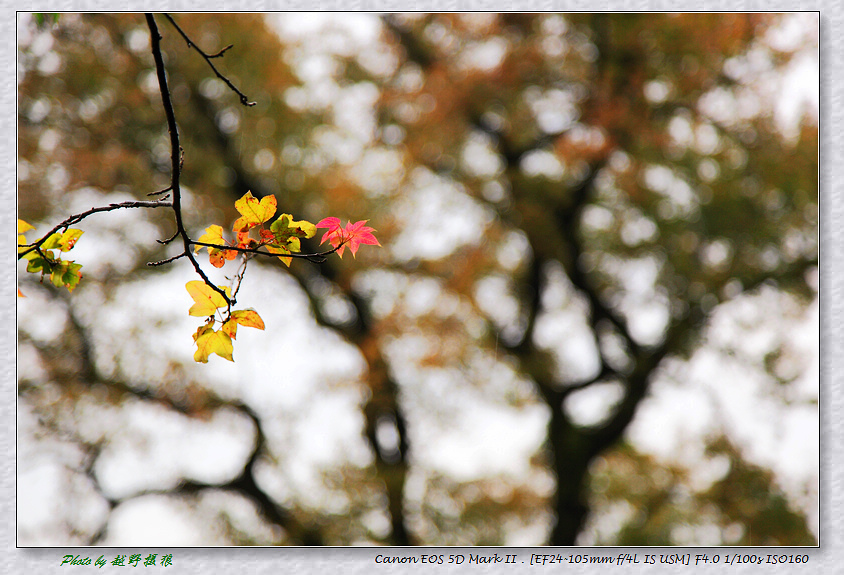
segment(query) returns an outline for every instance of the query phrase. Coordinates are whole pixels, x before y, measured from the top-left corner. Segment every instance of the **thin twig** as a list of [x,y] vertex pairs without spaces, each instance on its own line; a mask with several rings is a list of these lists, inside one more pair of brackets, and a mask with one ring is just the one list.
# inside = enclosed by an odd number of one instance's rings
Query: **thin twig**
[[248,263],[249,257],[247,254],[242,254],[241,258],[242,260],[235,275],[232,279],[231,294],[232,292],[232,302],[236,301],[237,294],[242,284],[243,277],[245,273],[246,267]]
[[164,14],[165,18],[172,24],[185,40],[189,48],[196,50],[206,61],[218,77],[233,91],[238,95],[242,104],[246,106],[254,106],[257,102],[250,102],[247,96],[240,91],[227,77],[220,73],[211,61],[212,58],[222,57],[226,51],[233,47],[233,45],[229,45],[218,52],[210,55],[206,53],[197,46],[178,25],[169,14]]
[[297,253],[274,253],[263,251],[259,251],[259,248],[245,248],[234,246],[216,244],[193,240],[190,240],[190,244],[204,247],[213,248],[220,250],[227,250],[236,251],[242,253],[248,253],[274,257],[287,257],[307,259],[319,263],[326,257],[336,252],[343,244],[324,252],[307,254]]
[[164,260],[153,262],[148,262],[146,266],[153,267],[164,265],[176,260],[182,257],[185,257],[185,253],[183,251],[182,253]]
[[19,252],[18,259],[33,251],[38,249],[45,241],[55,233],[62,229],[66,229],[93,214],[127,208],[146,208],[173,207],[171,203],[160,200],[158,201],[129,201],[118,203],[113,203],[105,206],[94,208],[76,215],[72,215],[57,225],[40,239],[30,244],[25,244],[29,249]]
[[162,190],[154,192],[151,192],[146,195],[149,197],[164,194],[170,191],[172,187],[168,187]]
[[166,245],[170,243],[178,237],[179,237],[179,234],[178,229],[171,237],[165,240],[156,240],[159,244]]

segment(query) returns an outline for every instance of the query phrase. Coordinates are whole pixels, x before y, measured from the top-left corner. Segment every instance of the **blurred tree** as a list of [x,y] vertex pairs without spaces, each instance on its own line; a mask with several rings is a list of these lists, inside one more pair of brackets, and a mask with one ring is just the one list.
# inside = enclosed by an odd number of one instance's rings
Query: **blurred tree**
[[[790,504],[768,470],[755,466],[730,440],[712,437],[709,456],[726,462],[726,473],[698,489],[683,468],[638,452],[625,436],[657,377],[712,343],[712,319],[725,305],[770,290],[777,304],[805,309],[815,296],[813,274],[817,267],[817,123],[808,113],[792,134],[777,124],[759,80],[781,74],[800,47],[783,49],[770,40],[785,18],[759,14],[512,14],[392,15],[364,21],[377,40],[354,41],[340,25],[317,34],[279,34],[289,16],[177,15],[187,36],[210,53],[234,43],[217,65],[257,106],[245,108],[171,26],[161,23],[170,85],[185,152],[183,180],[190,203],[186,223],[196,236],[209,223],[237,218],[232,202],[249,190],[257,197],[275,193],[282,211],[315,221],[326,215],[371,220],[385,250],[318,265],[271,266],[283,298],[259,303],[284,308],[310,303],[313,320],[352,346],[363,361],[359,409],[366,459],[336,458],[320,470],[320,485],[301,493],[283,479],[296,462],[288,437],[296,425],[241,393],[208,383],[209,373],[188,365],[190,353],[173,353],[159,370],[147,364],[151,357],[109,348],[106,321],[91,310],[119,300],[119,286],[173,271],[137,269],[170,254],[153,240],[173,235],[166,214],[150,213],[98,233],[97,264],[72,296],[27,285],[23,291],[67,313],[51,334],[21,322],[19,398],[39,423],[19,433],[58,438],[73,475],[90,487],[70,489],[78,501],[106,501],[108,509],[84,525],[71,517],[51,544],[106,542],[116,508],[160,494],[219,512],[219,539],[227,543],[552,544],[806,544],[814,541],[804,516]],[[64,15],[50,31],[27,22],[20,48],[18,205],[20,218],[53,225],[80,202],[136,198],[169,185],[170,152],[146,28],[137,15]],[[200,422],[231,412],[253,430],[249,451],[227,479],[199,480],[189,474],[121,494],[103,488],[104,453],[118,443],[120,425],[85,427],[91,413],[127,410],[139,401]],[[501,442],[543,428],[541,443],[524,447],[523,461],[480,461],[461,476],[459,435],[482,438],[509,426]],[[770,384],[793,385],[780,361],[783,344],[752,365]],[[218,497],[218,491],[250,502],[256,518],[243,528]],[[574,400],[592,391],[603,397],[604,415],[585,422]],[[286,336],[283,344],[331,364],[332,356]],[[120,324],[130,341],[151,321],[149,309],[137,324]],[[612,528],[603,531],[586,520],[615,516]],[[314,435],[328,434],[329,420]]]

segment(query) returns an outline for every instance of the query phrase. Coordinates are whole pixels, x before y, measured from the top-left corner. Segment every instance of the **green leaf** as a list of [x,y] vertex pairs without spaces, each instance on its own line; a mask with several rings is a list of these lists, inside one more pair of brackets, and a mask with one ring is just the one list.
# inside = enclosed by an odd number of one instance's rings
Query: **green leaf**
[[52,268],[51,279],[52,283],[57,287],[65,286],[71,293],[78,284],[82,277],[81,270],[82,264],[76,264],[72,261],[65,260],[61,260]]
[[27,267],[27,272],[34,273],[40,271],[43,273],[51,273],[52,269],[50,262],[42,257],[36,252],[32,252],[24,258],[29,260]]
[[293,221],[291,214],[283,214],[271,224],[270,229],[273,233],[276,239],[276,243],[283,245],[287,243],[291,238],[310,238],[314,236],[316,232],[316,225],[304,220],[298,221]]
[[[274,243],[267,245],[267,249],[272,253],[279,254],[288,254],[300,251],[301,247],[300,238],[309,238],[314,236],[316,232],[316,226],[308,221],[293,221],[291,214],[283,214],[271,224],[270,229],[273,235]],[[278,258],[288,266],[289,266],[293,258],[280,256]]]

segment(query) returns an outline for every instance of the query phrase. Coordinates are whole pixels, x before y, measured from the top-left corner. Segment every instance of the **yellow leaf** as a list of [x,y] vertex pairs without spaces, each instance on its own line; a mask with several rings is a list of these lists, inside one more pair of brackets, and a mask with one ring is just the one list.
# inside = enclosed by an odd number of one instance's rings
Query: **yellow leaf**
[[253,327],[262,330],[266,328],[261,318],[257,312],[251,309],[245,310],[233,311],[231,315],[231,320],[234,320],[238,324],[248,327]]
[[63,233],[59,241],[59,247],[62,252],[66,252],[73,248],[75,244],[84,232],[82,230],[74,229],[69,229]]
[[17,223],[17,233],[22,234],[27,231],[35,229],[35,228],[26,222],[18,218]]
[[195,341],[204,334],[209,332],[213,332],[213,320],[199,327],[196,332],[193,336],[193,340]]
[[59,241],[61,240],[61,235],[57,233],[54,233],[50,236],[42,243],[41,248],[43,250],[47,250],[54,249],[60,247]]
[[[279,246],[271,244],[268,244],[266,247],[269,252],[276,254],[289,254],[292,252],[284,246]],[[292,257],[285,257],[281,255],[277,258],[289,267],[292,261]]]
[[[205,243],[210,243],[220,245],[224,245],[224,241],[222,233],[223,231],[221,226],[217,225],[213,225],[206,228],[205,233],[196,240]],[[195,245],[194,248],[195,253],[208,246]],[[217,248],[208,248],[209,252]]]
[[235,207],[242,216],[235,221],[232,231],[241,232],[268,221],[276,213],[277,201],[274,195],[266,196],[259,201],[252,196],[251,192],[247,192],[245,195],[235,202]]
[[194,356],[195,361],[207,364],[210,354],[215,353],[221,357],[233,362],[232,354],[233,350],[232,340],[228,335],[221,330],[216,332],[212,330],[204,333],[196,339],[197,350]]
[[[193,299],[195,303],[189,310],[189,315],[193,316],[202,317],[210,316],[214,314],[216,309],[220,308],[227,307],[227,303],[223,297],[204,282],[200,280],[195,280],[186,283],[186,289]],[[229,294],[229,288],[222,288],[228,296]]]
[[[233,339],[236,339],[237,323],[233,318],[231,318],[225,322],[222,327],[222,331],[228,335]],[[237,312],[233,312],[233,314]]]
[[[26,222],[20,219],[17,220],[18,240],[18,246],[20,246],[27,243],[24,232],[35,229],[35,228]],[[18,253],[22,252],[32,248],[18,247]]]

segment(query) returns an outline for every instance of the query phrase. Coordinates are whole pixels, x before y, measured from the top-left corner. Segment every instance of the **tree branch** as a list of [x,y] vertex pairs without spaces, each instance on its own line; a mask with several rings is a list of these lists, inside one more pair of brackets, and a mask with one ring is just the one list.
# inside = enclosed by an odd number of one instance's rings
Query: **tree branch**
[[222,57],[226,51],[234,46],[230,44],[218,52],[211,55],[207,54],[196,45],[178,25],[172,17],[168,14],[164,14],[165,18],[172,24],[185,40],[189,48],[193,48],[203,57],[219,79],[223,81],[227,86],[239,96],[241,104],[248,106],[254,106],[257,102],[250,102],[247,96],[240,91],[227,77],[220,73],[211,61],[212,58]]
[[254,254],[273,257],[283,257],[302,258],[315,263],[324,263],[326,256],[334,253],[342,247],[342,243],[330,250],[324,252],[304,254],[300,253],[274,253],[263,251],[259,251],[260,245],[256,248],[244,248],[236,246],[223,245],[191,240],[189,244],[222,250],[229,250],[244,253]]
[[210,288],[222,296],[227,304],[230,313],[232,302],[223,289],[213,284],[201,268],[190,250],[191,241],[184,226],[181,208],[180,174],[181,170],[181,148],[179,140],[178,128],[168,86],[160,43],[161,37],[156,23],[152,14],[148,13],[145,16],[150,32],[152,53],[154,58],[159,86],[168,126],[171,148],[171,188],[173,195],[172,207],[174,211],[178,234],[183,238],[184,254],[191,262],[196,272]]
[[113,203],[106,206],[94,208],[76,215],[72,215],[56,226],[48,232],[39,240],[30,244],[23,244],[30,248],[18,253],[18,260],[33,251],[38,251],[41,245],[50,237],[55,233],[62,229],[66,229],[71,226],[96,213],[105,212],[126,208],[147,208],[172,207],[173,204],[162,200],[156,201],[129,201],[118,203]]

